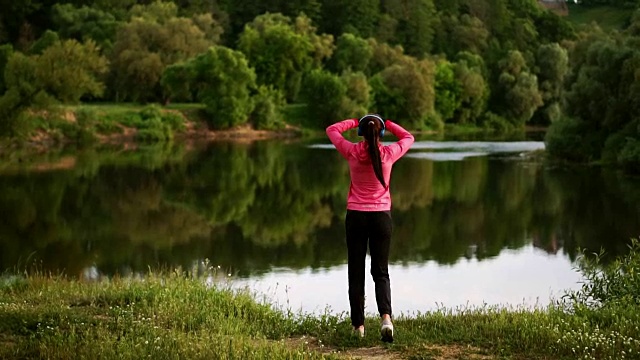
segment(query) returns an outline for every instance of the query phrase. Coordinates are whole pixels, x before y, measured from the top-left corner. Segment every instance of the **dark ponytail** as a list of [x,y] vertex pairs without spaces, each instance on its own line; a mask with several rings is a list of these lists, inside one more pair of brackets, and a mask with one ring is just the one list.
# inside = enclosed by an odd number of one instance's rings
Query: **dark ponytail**
[[372,119],[367,122],[364,136],[367,142],[368,146],[368,150],[375,175],[384,188],[386,189],[387,186],[384,179],[382,168],[382,163],[378,146],[380,134],[381,126],[378,121]]

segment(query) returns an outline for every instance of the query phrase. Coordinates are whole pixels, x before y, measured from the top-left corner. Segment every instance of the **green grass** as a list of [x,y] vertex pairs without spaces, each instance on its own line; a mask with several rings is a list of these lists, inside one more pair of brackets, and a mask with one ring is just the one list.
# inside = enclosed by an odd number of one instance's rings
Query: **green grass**
[[633,9],[627,9],[609,6],[595,6],[591,7],[573,4],[574,5],[569,5],[569,15],[567,19],[575,24],[582,25],[589,25],[595,22],[604,30],[610,30],[623,29],[628,23],[630,18],[633,13]]
[[536,309],[488,307],[445,309],[395,319],[396,341],[392,344],[381,344],[377,330],[380,322],[374,318],[365,319],[366,335],[363,339],[353,337],[347,314],[310,315],[276,308],[246,291],[231,290],[223,281],[216,282],[216,269],[151,273],[132,279],[117,278],[95,282],[83,282],[62,277],[39,274],[0,277],[0,359],[40,358],[55,359],[80,358],[122,359],[327,359],[359,356],[366,359],[366,350],[376,346],[387,357],[414,359],[471,359],[480,356],[485,359],[640,359],[640,279],[636,275],[640,269],[640,243],[633,241],[629,256],[605,266],[585,255],[578,261],[586,281],[581,290],[569,293],[560,301]]

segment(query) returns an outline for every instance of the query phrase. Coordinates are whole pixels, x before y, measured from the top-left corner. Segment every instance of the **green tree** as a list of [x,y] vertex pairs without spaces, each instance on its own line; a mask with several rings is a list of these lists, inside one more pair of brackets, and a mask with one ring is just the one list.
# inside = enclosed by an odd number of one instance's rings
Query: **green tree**
[[568,73],[569,69],[569,61],[567,51],[558,44],[555,43],[543,45],[539,48],[536,55],[537,63],[537,75],[539,82],[539,87],[544,105],[537,110],[539,118],[538,122],[545,124],[549,124],[559,119],[561,115],[561,100],[565,77]]
[[373,111],[382,114],[386,117],[401,122],[411,129],[421,129],[427,126],[426,120],[434,114],[435,93],[434,88],[436,67],[434,63],[427,59],[419,61],[415,60],[392,65],[374,76],[370,81],[373,94]]
[[383,11],[395,20],[395,31],[393,39],[394,43],[402,45],[407,54],[419,57],[422,57],[431,52],[435,28],[436,10],[432,0],[398,0],[394,1],[385,2]]
[[0,45],[0,94],[4,93],[6,89],[5,82],[5,68],[9,60],[13,53],[13,47],[9,44]]
[[214,46],[207,51],[186,62],[173,65],[167,69],[166,74],[186,74],[179,77],[169,76],[163,79],[163,83],[170,93],[180,93],[184,90],[184,86],[181,82],[187,80],[190,88],[195,94],[195,100],[205,104],[210,123],[216,128],[223,129],[246,123],[255,106],[251,98],[251,92],[255,87],[256,76],[243,54],[222,46]]
[[344,99],[346,95],[347,89],[345,85],[338,76],[323,70],[315,69],[306,75],[302,94],[303,98],[307,104],[308,116],[319,121],[318,127],[325,127],[342,119],[341,108]]
[[71,38],[80,41],[84,41],[90,39],[94,40],[103,50],[110,50],[115,39],[116,29],[119,23],[113,14],[99,9],[87,6],[76,7],[71,4],[55,4],[52,9],[52,21],[57,32],[64,38]]
[[40,54],[46,49],[56,43],[60,43],[60,38],[58,33],[50,30],[46,30],[40,38],[30,46],[28,53],[33,54]]
[[434,42],[434,52],[444,52],[448,57],[452,57],[459,52],[465,51],[477,54],[482,54],[488,47],[488,43],[490,34],[484,23],[479,19],[466,14],[459,16],[452,15],[440,15]]
[[376,39],[367,39],[373,51],[373,55],[370,61],[366,73],[369,75],[374,75],[394,64],[402,64],[413,61],[414,59],[404,53],[404,49],[399,45],[392,46],[386,43],[377,41]]
[[43,107],[54,101],[69,103],[77,102],[84,95],[99,97],[105,88],[100,80],[101,75],[105,73],[108,65],[107,61],[100,53],[95,43],[91,41],[81,44],[74,40],[66,40],[52,45],[45,49],[42,54],[28,56],[21,53],[14,53],[9,59],[5,67],[5,76],[4,83],[7,90],[0,99],[0,135],[18,135],[24,131],[26,125],[23,120],[24,112],[31,108]]
[[364,38],[372,37],[376,34],[380,12],[380,1],[372,0],[324,0],[322,6],[322,18],[321,27],[322,31],[329,33],[337,37],[345,33],[351,33],[357,36]]
[[373,50],[371,44],[366,40],[350,33],[345,33],[340,36],[336,43],[336,48],[331,61],[332,68],[335,72],[340,73],[346,70],[359,71],[364,71],[366,70],[373,55]]
[[226,40],[229,45],[234,44],[246,25],[259,16],[268,13],[279,13],[291,18],[304,14],[308,17],[315,21],[319,20],[322,3],[318,0],[267,0],[263,1],[243,0],[235,0],[233,1],[225,1],[223,8],[229,14],[231,31],[229,32]]
[[435,109],[440,115],[443,121],[445,121],[452,119],[462,103],[461,94],[462,96],[462,90],[461,85],[455,75],[454,68],[454,64],[447,61],[441,61],[436,65],[435,80]]
[[371,100],[371,88],[365,74],[361,72],[344,71],[341,76],[342,81],[345,85],[347,90],[346,95],[342,102],[341,109],[341,118],[356,118],[368,112]]
[[[203,52],[216,42],[211,37],[207,29],[200,28],[201,24],[189,18],[177,17],[177,7],[172,3],[164,3],[158,2],[147,6],[136,5],[131,9],[132,19],[121,26],[118,30],[112,56],[111,88],[117,101],[128,100],[143,102],[157,100],[161,97],[162,91],[159,81],[166,67],[177,62],[183,61]],[[215,22],[210,21],[210,25],[216,28]]]
[[501,72],[498,81],[499,88],[495,93],[497,98],[500,113],[504,118],[517,128],[523,127],[525,123],[530,120],[535,110],[543,104],[542,97],[538,88],[538,84],[537,77],[529,71],[528,67],[524,58],[519,51],[513,49],[499,64]]
[[239,40],[238,49],[243,52],[256,72],[258,84],[272,86],[285,94],[288,101],[292,101],[296,98],[304,72],[312,68],[315,50],[310,37],[306,34],[297,32],[295,26],[291,23],[291,19],[280,14],[266,14],[257,17],[254,21],[246,26]]
[[486,110],[490,92],[489,86],[486,77],[486,71],[483,59],[480,56],[466,52],[463,52],[457,55],[457,60],[454,66],[455,77],[460,85],[461,90],[460,95],[461,104],[454,116],[454,122],[462,123],[476,122],[483,115]]
[[286,102],[281,92],[272,88],[263,85],[259,86],[256,94],[252,97],[254,105],[254,108],[250,116],[250,120],[254,127],[258,129],[276,129],[284,127],[283,110]]
[[638,160],[638,146],[640,118],[640,87],[637,77],[640,66],[639,38],[631,27],[629,32],[621,34],[605,34],[601,32],[594,32],[583,37],[574,44],[571,58],[573,69],[568,78],[569,87],[564,94],[563,100],[566,117],[552,124],[546,138],[550,156],[576,161],[592,161],[601,160],[608,163],[616,163],[622,165],[629,171],[637,172],[640,168]]
[[37,78],[41,81],[45,91],[63,103],[77,103],[83,95],[98,97],[102,96],[104,88],[101,78],[106,72],[108,68],[108,61],[101,55],[96,43],[90,40],[82,44],[75,40],[66,40],[49,46],[41,55],[36,57],[37,66],[35,70]]

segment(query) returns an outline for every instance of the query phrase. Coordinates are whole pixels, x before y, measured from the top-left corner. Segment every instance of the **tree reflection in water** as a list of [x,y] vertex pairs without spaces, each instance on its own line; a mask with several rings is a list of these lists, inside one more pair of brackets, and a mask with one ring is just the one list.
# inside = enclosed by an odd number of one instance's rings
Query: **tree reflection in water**
[[[204,259],[242,276],[270,271],[276,267],[318,269],[346,263],[343,228],[349,171],[335,151],[307,147],[303,144],[271,141],[252,143],[217,143],[191,150],[183,146],[164,146],[125,151],[109,150],[62,153],[43,159],[33,158],[19,163],[6,160],[0,166],[0,269],[13,270],[35,265],[41,270],[81,276],[87,268],[102,275],[125,274],[155,268],[189,267]],[[505,249],[515,249],[531,244],[550,253],[562,252],[573,259],[579,246],[596,251],[603,246],[612,256],[624,252],[629,238],[637,236],[640,220],[640,188],[638,180],[599,168],[551,169],[540,164],[489,157],[471,157],[461,161],[435,161],[408,157],[395,164],[392,185],[394,229],[391,257],[397,265],[432,260],[442,264],[454,264],[464,257],[482,259],[498,256]]]

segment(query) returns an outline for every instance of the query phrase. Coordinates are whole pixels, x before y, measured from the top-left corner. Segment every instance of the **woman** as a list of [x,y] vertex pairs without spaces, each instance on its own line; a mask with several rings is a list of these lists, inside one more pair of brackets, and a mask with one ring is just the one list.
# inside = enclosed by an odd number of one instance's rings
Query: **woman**
[[[375,283],[376,300],[382,323],[381,328],[382,341],[393,342],[393,326],[391,320],[392,312],[388,263],[392,225],[390,212],[391,204],[389,189],[390,176],[393,163],[406,153],[414,141],[414,137],[402,127],[377,115],[367,115],[359,119],[349,119],[333,124],[326,129],[327,135],[336,148],[349,163],[351,182],[348,197],[345,223],[348,254],[348,269],[349,297],[353,330],[360,337],[364,337],[364,298],[365,260],[368,244],[371,257],[371,274]],[[357,143],[350,142],[342,136],[343,131],[358,128],[358,135],[364,136],[364,140]],[[398,142],[383,146],[380,140],[384,135],[385,131],[389,131],[398,138]]]

